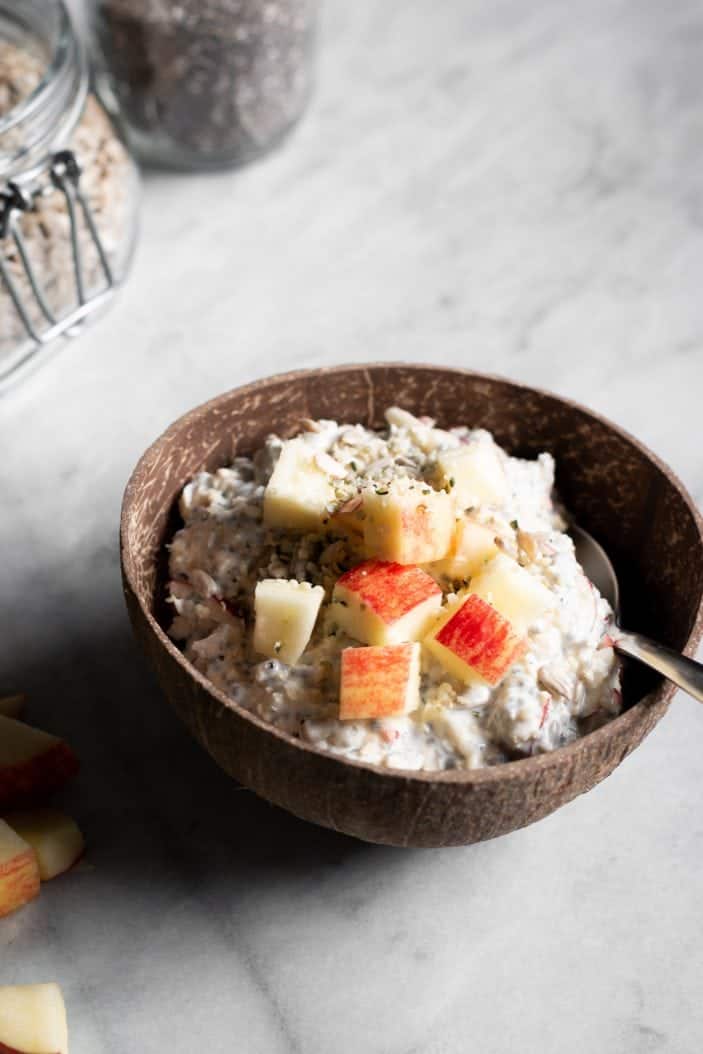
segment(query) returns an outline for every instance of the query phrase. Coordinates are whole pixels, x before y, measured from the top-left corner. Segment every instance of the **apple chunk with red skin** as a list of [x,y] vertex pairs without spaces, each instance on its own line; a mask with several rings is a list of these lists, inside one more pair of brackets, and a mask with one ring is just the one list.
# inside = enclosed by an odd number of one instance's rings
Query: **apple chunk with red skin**
[[8,717],[0,716],[0,809],[12,808],[27,802],[62,785],[75,775],[79,766],[78,760],[69,746],[59,738]]
[[526,649],[526,642],[515,633],[509,621],[487,602],[471,593],[463,602],[452,607],[446,616],[425,640],[428,649],[452,675],[465,682],[474,680],[477,675],[489,684],[494,685],[500,681],[512,664],[522,656]]
[[420,657],[420,643],[407,643],[346,649],[342,652],[339,720],[354,720],[390,717],[411,712],[419,707]]
[[40,872],[37,858],[31,846],[25,841],[4,821],[0,819],[0,917],[7,915],[28,903],[40,893]]
[[68,1054],[68,1033],[64,1000],[59,986],[52,983],[29,985],[0,987],[0,1054]]
[[422,637],[432,619],[441,608],[442,592],[434,579],[422,569],[385,561],[369,560],[348,571],[335,584],[330,612],[335,621],[352,637],[367,644],[384,645],[416,640]]
[[10,827],[32,848],[38,861],[40,877],[42,881],[48,881],[70,869],[82,855],[84,850],[84,841],[82,833],[73,819],[55,809],[46,808],[34,810],[8,813],[5,818]]
[[445,557],[450,548],[454,531],[455,517],[454,501],[447,492],[434,490],[425,482],[404,478],[397,478],[382,486],[370,487],[363,492],[364,546],[366,556],[407,565],[430,563]]

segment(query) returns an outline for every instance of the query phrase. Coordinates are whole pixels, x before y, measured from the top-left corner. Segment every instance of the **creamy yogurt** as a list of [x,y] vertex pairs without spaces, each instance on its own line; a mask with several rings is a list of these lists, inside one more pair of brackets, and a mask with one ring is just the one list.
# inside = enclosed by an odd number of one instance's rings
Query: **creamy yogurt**
[[[377,486],[402,475],[431,482],[438,452],[467,444],[487,444],[498,454],[508,485],[504,503],[472,508],[471,517],[491,527],[502,551],[515,558],[553,594],[553,608],[527,628],[527,649],[497,686],[457,682],[423,649],[420,708],[409,714],[380,720],[339,721],[338,710],[341,650],[358,644],[334,624],[329,604],[336,579],[362,559],[347,536],[330,529],[304,534],[266,527],[262,518],[264,490],[283,444],[275,435],[251,458],[239,457],[228,467],[199,474],[184,487],[179,504],[183,525],[170,543],[168,599],[175,612],[169,632],[191,663],[234,702],[295,737],[345,757],[396,769],[425,770],[475,768],[558,748],[620,712],[619,665],[611,647],[599,647],[613,617],[610,607],[577,564],[563,511],[554,496],[554,460],[546,453],[531,461],[508,456],[486,431],[457,428],[445,431],[398,408],[390,408],[383,433],[331,421],[303,422],[302,438],[317,455],[330,456],[345,469],[336,480],[330,516],[372,479]],[[326,593],[313,635],[299,662],[292,666],[253,652],[254,589],[263,578],[288,578],[323,586]],[[459,584],[439,580],[449,602]]]

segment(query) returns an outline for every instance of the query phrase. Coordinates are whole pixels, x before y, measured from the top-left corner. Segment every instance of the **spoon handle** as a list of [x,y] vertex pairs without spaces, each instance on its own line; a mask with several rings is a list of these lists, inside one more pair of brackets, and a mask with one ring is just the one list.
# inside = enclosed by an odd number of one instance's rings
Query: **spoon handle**
[[613,645],[616,650],[637,660],[659,672],[698,701],[703,702],[703,664],[687,657],[661,644],[655,642],[639,634],[618,631],[617,636],[614,635]]

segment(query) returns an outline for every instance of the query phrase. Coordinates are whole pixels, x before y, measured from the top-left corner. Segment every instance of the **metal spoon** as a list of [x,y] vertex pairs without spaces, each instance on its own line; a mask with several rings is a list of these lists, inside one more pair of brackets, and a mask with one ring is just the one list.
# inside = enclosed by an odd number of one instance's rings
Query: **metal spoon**
[[615,614],[615,622],[609,634],[616,651],[629,656],[657,671],[699,701],[703,701],[703,665],[639,634],[624,631],[619,627],[620,603],[619,588],[616,574],[610,560],[601,546],[589,533],[577,526],[571,526],[570,531],[575,546],[576,556],[586,575],[611,605]]

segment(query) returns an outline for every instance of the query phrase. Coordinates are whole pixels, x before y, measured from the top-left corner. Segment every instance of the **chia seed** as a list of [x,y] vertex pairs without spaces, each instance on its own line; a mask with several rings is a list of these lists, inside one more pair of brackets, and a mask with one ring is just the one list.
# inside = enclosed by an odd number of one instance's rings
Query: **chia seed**
[[289,131],[303,113],[310,91],[317,0],[184,0],[177,4],[164,0],[97,0],[95,31],[102,69],[119,101],[135,146],[147,158],[179,167],[206,167],[249,161],[270,149]]

